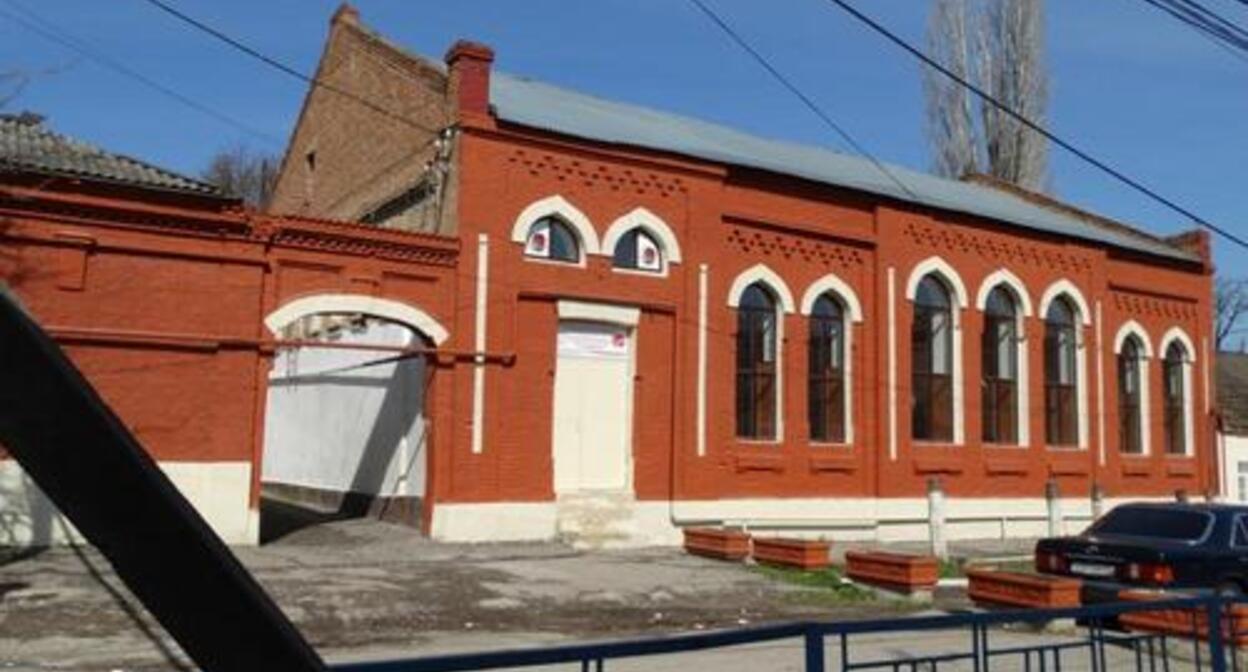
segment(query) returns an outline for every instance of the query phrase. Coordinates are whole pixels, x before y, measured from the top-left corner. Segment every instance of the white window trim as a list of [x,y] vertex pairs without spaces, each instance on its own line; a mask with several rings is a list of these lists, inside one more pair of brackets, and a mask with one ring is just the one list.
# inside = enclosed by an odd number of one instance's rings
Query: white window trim
[[[1187,356],[1183,361],[1184,425],[1184,451],[1181,455],[1190,457],[1194,455],[1194,446],[1195,406],[1193,396],[1193,374],[1196,356],[1196,352],[1193,342],[1186,332],[1178,326],[1173,326],[1161,338],[1159,346],[1159,359],[1164,362],[1167,350],[1173,341],[1178,340],[1185,349]],[[1177,456],[1181,454],[1170,454]]]
[[664,277],[668,275],[669,265],[682,263],[682,254],[677,237],[665,221],[644,207],[638,207],[615,220],[608,228],[602,239],[597,255],[613,257],[620,240],[633,229],[641,229],[651,236],[659,246],[662,257],[660,270],[656,272],[633,269],[612,268],[617,272],[642,274],[657,277]]
[[952,375],[953,393],[953,432],[952,445],[965,445],[965,430],[964,426],[965,410],[963,344],[961,311],[968,307],[968,295],[964,283],[961,278],[950,264],[938,256],[933,256],[917,264],[912,270],[907,282],[906,297],[912,304],[916,297],[918,286],[923,278],[930,274],[934,274],[941,278],[954,295],[955,305],[951,306],[953,321],[952,343],[953,367]]
[[785,437],[784,406],[785,387],[784,382],[784,362],[785,316],[793,313],[795,308],[792,293],[779,275],[763,264],[757,264],[738,275],[731,285],[727,301],[728,305],[734,309],[739,307],[741,297],[747,288],[757,282],[767,286],[776,299],[776,342],[775,346],[776,370],[775,414],[776,420],[774,437],[759,439],[735,437],[736,442],[777,444],[782,443]]
[[289,301],[263,319],[266,327],[275,334],[297,319],[310,315],[332,313],[359,313],[401,323],[417,330],[436,345],[442,345],[449,337],[449,332],[437,320],[421,309],[401,302],[367,295],[351,294],[316,294]]
[[985,310],[987,298],[993,289],[1003,285],[1013,294],[1018,303],[1019,309],[1016,313],[1016,341],[1017,345],[1016,378],[1016,414],[1017,422],[1015,444],[989,444],[995,447],[1026,447],[1030,445],[1030,420],[1029,341],[1026,330],[1026,318],[1032,315],[1031,305],[1025,287],[1017,277],[1002,269],[989,275],[981,285],[976,297],[976,307],[982,314]]
[[[1074,283],[1064,278],[1051,283],[1045,290],[1038,305],[1037,318],[1045,321],[1051,303],[1061,296],[1066,296],[1075,306],[1078,313],[1075,331],[1076,337],[1076,381],[1077,446],[1081,451],[1089,448],[1089,424],[1086,340],[1083,327],[1092,326],[1092,315],[1087,302],[1082,293]],[[1060,450],[1064,446],[1050,446]]]
[[842,369],[844,397],[844,439],[839,442],[810,440],[812,444],[833,446],[838,445],[852,446],[854,442],[853,367],[854,354],[853,347],[853,324],[863,322],[861,305],[856,294],[848,284],[832,273],[820,278],[810,285],[804,294],[801,305],[801,314],[809,317],[818,298],[826,294],[836,298],[847,314],[848,320],[843,329],[843,365]]
[[735,308],[739,306],[741,297],[746,289],[755,282],[761,282],[769,287],[773,291],[782,311],[787,314],[795,313],[796,307],[792,293],[781,277],[764,264],[759,263],[740,273],[732,282],[727,299],[727,304],[731,307]]
[[1024,317],[1031,317],[1033,313],[1031,299],[1024,283],[1016,275],[1005,269],[1000,269],[987,276],[981,284],[977,293],[975,305],[978,310],[982,312],[986,307],[986,302],[992,290],[999,286],[1004,285],[1011,289],[1019,303]]
[[1082,293],[1074,283],[1067,279],[1060,279],[1048,286],[1043,294],[1038,306],[1037,316],[1041,319],[1046,319],[1050,304],[1060,296],[1065,295],[1075,304],[1078,310],[1080,322],[1085,326],[1091,326],[1091,313],[1087,302]]
[[[1149,378],[1149,361],[1153,356],[1151,341],[1145,329],[1136,320],[1129,320],[1121,325],[1115,337],[1113,351],[1116,356],[1121,355],[1122,349],[1128,338],[1135,337],[1142,350],[1139,357],[1137,374],[1140,388],[1140,407],[1139,412],[1141,452],[1137,454],[1123,453],[1121,449],[1121,437],[1119,443],[1119,454],[1130,457],[1144,457],[1152,454],[1150,423],[1150,394],[1151,382]],[[1121,382],[1119,381],[1115,389],[1121,391]],[[1121,409],[1121,399],[1117,408]],[[1115,372],[1119,371],[1116,365]]]
[[[579,239],[579,253],[576,265],[584,266],[588,256],[600,254],[599,239],[591,222],[585,214],[560,195],[554,195],[536,201],[525,208],[514,221],[511,236],[511,241],[525,246],[532,225],[544,217],[553,216],[569,225]],[[568,266],[568,262],[563,262],[524,255],[526,260],[536,262],[555,263]]]

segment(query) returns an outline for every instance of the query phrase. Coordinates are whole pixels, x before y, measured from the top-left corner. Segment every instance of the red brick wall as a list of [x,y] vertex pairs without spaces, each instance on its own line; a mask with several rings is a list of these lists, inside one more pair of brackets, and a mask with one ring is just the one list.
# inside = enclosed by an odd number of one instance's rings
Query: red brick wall
[[[1064,496],[1086,496],[1095,480],[1112,496],[1166,495],[1181,487],[1198,494],[1212,483],[1200,351],[1193,381],[1197,455],[1194,459],[1162,456],[1160,360],[1150,361],[1152,450],[1146,474],[1125,476],[1117,449],[1113,338],[1124,319],[1134,318],[1147,328],[1155,350],[1165,330],[1178,325],[1199,345],[1209,332],[1209,275],[1197,264],[1176,264],[954,214],[904,209],[843,190],[637,152],[563,141],[519,128],[492,129],[470,127],[462,141],[459,225],[464,242],[486,232],[490,239],[489,348],[517,352],[516,366],[490,368],[486,396],[485,452],[470,455],[470,423],[460,423],[444,479],[454,482],[438,497],[458,501],[550,499],[550,427],[557,297],[641,306],[634,426],[635,489],[643,500],[667,497],[673,450],[677,497],[919,496],[930,477],[939,477],[953,496],[1043,496],[1045,481],[1055,477]],[[734,437],[734,310],[727,306],[728,289],[738,273],[761,261],[781,275],[798,303],[809,284],[832,272],[855,289],[865,317],[853,330],[854,446],[843,449],[810,444],[806,418],[806,317],[794,314],[784,317],[784,438],[775,446],[741,441]],[[1088,449],[1064,450],[1045,446],[1043,418],[1043,321],[1037,314],[1026,320],[1031,445],[1016,449],[981,444],[979,339],[984,319],[973,305],[983,279],[1003,267],[1023,280],[1035,311],[1048,285],[1065,278],[1077,285],[1093,313],[1099,302],[1104,317],[1098,344],[1095,323],[1084,328]],[[965,435],[962,446],[923,445],[910,441],[910,303],[904,297],[911,269],[936,254],[956,268],[971,305],[961,312]],[[559,193],[587,215],[601,237],[614,219],[641,205],[663,218],[679,239],[685,258],[664,278],[613,274],[609,257],[590,257],[585,268],[528,262],[510,236],[516,216],[533,201]],[[707,454],[696,456],[696,406],[698,266],[709,264]],[[896,269],[897,460],[888,455],[887,269]],[[1105,465],[1100,464],[1097,348],[1105,359]],[[456,373],[458,417],[470,417],[471,377],[466,367]],[[472,314],[460,312],[454,333],[460,347],[471,346]],[[476,265],[475,247],[466,244],[460,272],[469,277]],[[472,285],[461,282],[458,305],[473,305]]]

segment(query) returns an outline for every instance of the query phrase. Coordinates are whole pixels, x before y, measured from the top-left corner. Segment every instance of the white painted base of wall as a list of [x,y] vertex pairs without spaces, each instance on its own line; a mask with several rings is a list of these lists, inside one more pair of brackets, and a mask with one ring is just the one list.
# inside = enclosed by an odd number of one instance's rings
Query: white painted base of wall
[[[255,545],[259,538],[259,512],[249,507],[251,464],[247,462],[160,462],[160,467],[226,544]],[[70,538],[81,542],[81,536],[21,468],[15,459],[0,460],[0,546],[21,546],[63,544]]]
[[[619,504],[630,521],[619,528],[629,530],[630,536],[622,545],[617,538],[610,546],[680,545],[683,527],[728,525],[743,527],[758,535],[814,537],[848,541],[925,541],[929,539],[927,498],[872,499],[868,498],[830,498],[826,499],[757,499],[693,500],[673,502],[630,501]],[[436,540],[462,542],[552,540],[560,534],[558,502],[534,503],[442,503],[434,505],[432,535]],[[1044,498],[950,498],[946,500],[946,540],[1042,537],[1049,534],[1048,505]],[[1060,505],[1064,520],[1062,533],[1076,534],[1091,522],[1091,501],[1086,498],[1063,498]],[[1121,503],[1142,498],[1104,500],[1105,511]]]

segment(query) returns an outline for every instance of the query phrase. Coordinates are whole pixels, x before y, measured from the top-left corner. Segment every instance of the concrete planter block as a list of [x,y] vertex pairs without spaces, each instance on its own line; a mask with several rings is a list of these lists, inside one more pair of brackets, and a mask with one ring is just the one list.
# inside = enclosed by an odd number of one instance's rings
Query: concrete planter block
[[939,576],[938,562],[934,556],[926,556],[876,551],[848,551],[846,555],[846,573],[852,579],[859,582],[905,592],[920,591],[931,591],[937,583]]
[[968,577],[968,596],[977,604],[983,605],[1034,608],[1060,608],[1077,607],[1081,605],[1080,590],[1082,583],[1080,579],[985,569],[971,569],[967,571]]
[[829,565],[830,542],[818,540],[809,540],[785,538],[754,538],[753,543],[753,558],[760,563],[798,568],[805,570],[823,568]]
[[710,528],[689,528],[684,530],[684,547],[686,551],[692,554],[723,560],[742,561],[750,556],[751,544],[751,536],[747,533],[737,530],[729,530]]
[[[1173,635],[1185,638],[1197,637],[1207,642],[1209,633],[1207,611],[1201,609],[1163,609],[1123,613],[1118,618],[1120,625],[1132,630]],[[1228,606],[1223,618],[1224,631],[1229,641],[1240,647],[1248,646],[1248,605],[1235,604]],[[1118,598],[1124,602],[1144,602],[1165,599],[1176,599],[1184,596],[1160,592],[1141,590],[1126,590],[1119,593]]]

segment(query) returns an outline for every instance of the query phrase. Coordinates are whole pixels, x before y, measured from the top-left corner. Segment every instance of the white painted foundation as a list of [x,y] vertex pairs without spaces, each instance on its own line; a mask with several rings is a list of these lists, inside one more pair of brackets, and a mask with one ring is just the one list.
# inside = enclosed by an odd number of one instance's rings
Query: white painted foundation
[[[249,500],[252,469],[250,462],[199,462],[168,461],[158,463],[169,478],[221,538],[228,544],[250,545],[258,543],[258,512],[250,509]],[[64,544],[69,537],[81,542],[81,537],[69,522],[26,474],[14,459],[0,460],[0,546],[19,546]]]
[[[621,504],[621,515],[628,517],[629,538],[616,546],[680,545],[683,527],[726,525],[743,527],[757,534],[829,538],[834,540],[903,541],[925,541],[929,539],[927,498],[872,499],[868,498],[831,498],[827,499],[754,499],[692,500],[673,502],[633,501]],[[437,540],[467,542],[531,540],[547,540],[557,538],[558,502],[531,503],[441,503],[434,506],[432,536]],[[946,538],[950,540],[1042,537],[1049,533],[1048,505],[1044,498],[950,498],[945,501]],[[1079,533],[1092,519],[1090,498],[1062,498],[1060,506],[1067,533]],[[1124,502],[1141,498],[1105,500],[1105,510]]]

